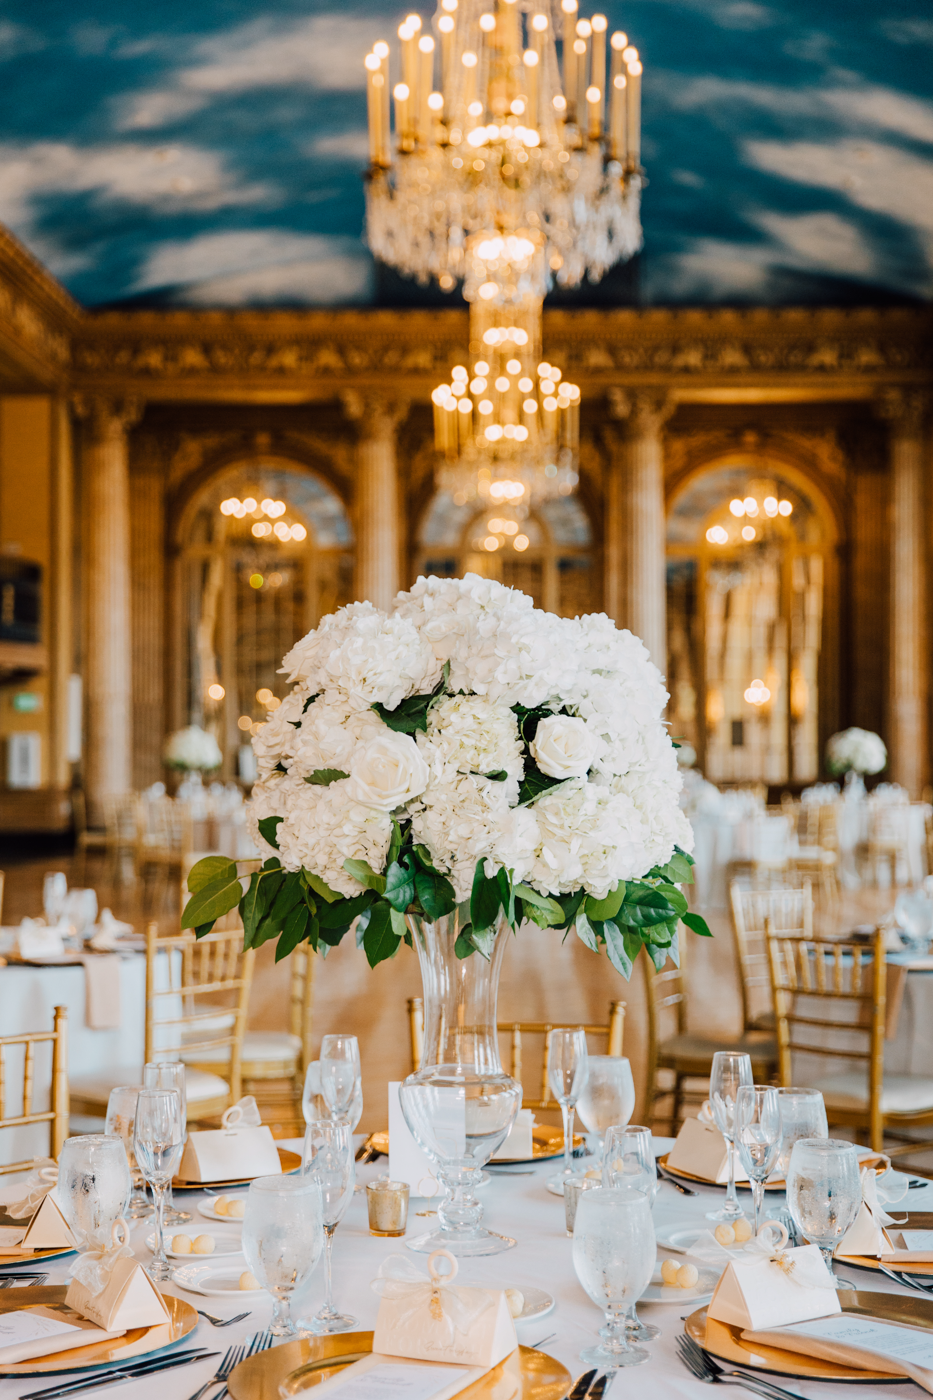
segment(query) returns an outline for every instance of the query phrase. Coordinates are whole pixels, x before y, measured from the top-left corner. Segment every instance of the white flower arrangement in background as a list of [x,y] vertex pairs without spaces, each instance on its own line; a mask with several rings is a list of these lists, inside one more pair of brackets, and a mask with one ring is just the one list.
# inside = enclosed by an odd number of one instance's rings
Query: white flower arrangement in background
[[876,733],[856,727],[850,727],[831,736],[827,743],[826,764],[831,773],[840,774],[850,771],[863,775],[878,774],[887,764],[887,752],[884,742]]
[[209,771],[219,768],[223,762],[221,750],[213,735],[193,724],[173,732],[166,738],[163,753],[163,760],[167,766],[186,771]]

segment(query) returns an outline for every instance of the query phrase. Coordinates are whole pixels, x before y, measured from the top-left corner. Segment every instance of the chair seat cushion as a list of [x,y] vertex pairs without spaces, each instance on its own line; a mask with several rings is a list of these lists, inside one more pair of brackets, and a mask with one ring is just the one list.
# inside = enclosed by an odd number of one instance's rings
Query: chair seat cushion
[[[933,1078],[908,1075],[884,1075],[880,1109],[884,1115],[918,1113],[933,1110]],[[817,1082],[814,1086],[822,1092],[828,1109],[867,1111],[869,1100],[867,1074],[855,1070],[838,1074]]]
[[[73,1097],[106,1105],[111,1090],[117,1086],[138,1084],[142,1077],[141,1067],[137,1066],[109,1072],[71,1077],[69,1083],[70,1092]],[[189,1067],[186,1071],[186,1095],[189,1104],[195,1104],[216,1098],[229,1097],[229,1086],[225,1080],[212,1073]]]
[[711,1065],[713,1056],[717,1051],[728,1049],[748,1052],[755,1062],[777,1060],[776,1042],[773,1037],[763,1033],[752,1033],[735,1042],[721,1038],[711,1039],[698,1034],[686,1033],[666,1040],[659,1047],[659,1064],[671,1065],[675,1062],[692,1062],[705,1061]]
[[816,863],[826,865],[834,865],[837,861],[837,856],[835,851],[819,847],[800,847],[793,858],[797,861]]
[[[265,1031],[255,1031],[244,1034],[241,1052],[241,1063],[261,1061],[293,1061],[300,1055],[302,1044],[300,1037],[285,1032]],[[215,1049],[189,1052],[192,1062],[199,1064],[228,1063],[230,1056],[230,1046],[220,1046]],[[189,1053],[184,1051],[181,1057],[188,1060]]]

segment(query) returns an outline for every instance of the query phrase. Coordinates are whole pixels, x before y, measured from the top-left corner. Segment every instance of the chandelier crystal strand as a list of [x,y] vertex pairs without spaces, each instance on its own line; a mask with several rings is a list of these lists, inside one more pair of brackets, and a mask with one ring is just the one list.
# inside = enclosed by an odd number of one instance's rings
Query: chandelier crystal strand
[[[429,34],[419,14],[410,14],[400,26],[400,77],[392,89],[394,136],[390,130],[389,45],[380,41],[366,58],[371,164],[367,185],[367,223],[370,248],[378,258],[423,283],[434,277],[448,290],[463,279],[465,299],[544,295],[552,277],[562,286],[577,286],[586,274],[596,282],[615,262],[632,256],[641,247],[639,138],[641,62],[623,33],[613,33],[607,54],[605,16],[578,17],[578,0],[441,0]],[[477,250],[498,237],[504,245],[492,260]]]

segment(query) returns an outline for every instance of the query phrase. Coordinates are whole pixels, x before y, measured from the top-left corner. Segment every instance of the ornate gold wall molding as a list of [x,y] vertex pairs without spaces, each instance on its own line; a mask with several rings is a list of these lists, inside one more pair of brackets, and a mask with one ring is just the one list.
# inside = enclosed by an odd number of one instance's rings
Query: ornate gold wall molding
[[12,387],[60,387],[67,376],[71,357],[71,334],[85,313],[59,284],[8,230],[0,226],[0,381],[10,380]]

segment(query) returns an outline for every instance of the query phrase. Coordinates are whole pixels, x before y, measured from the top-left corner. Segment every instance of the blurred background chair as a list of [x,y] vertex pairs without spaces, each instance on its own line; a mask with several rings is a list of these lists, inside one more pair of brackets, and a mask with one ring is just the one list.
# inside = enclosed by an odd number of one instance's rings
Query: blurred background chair
[[[69,1132],[69,1091],[68,1074],[67,1009],[61,1005],[54,1008],[52,1029],[0,1037],[0,1130],[42,1123],[49,1124],[49,1148],[47,1156],[56,1159]],[[34,1106],[36,1086],[36,1045],[52,1044],[50,1104],[48,1110],[37,1110]],[[10,1112],[12,1077],[9,1072],[9,1053],[21,1048],[22,1056],[21,1090],[12,1092],[13,1108]],[[5,1161],[5,1152],[0,1158],[0,1176],[28,1170],[44,1159],[42,1155],[16,1162]],[[14,1077],[18,1079],[18,1066]]]

